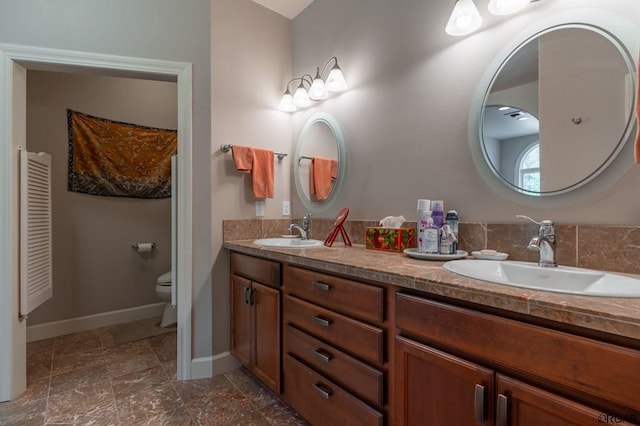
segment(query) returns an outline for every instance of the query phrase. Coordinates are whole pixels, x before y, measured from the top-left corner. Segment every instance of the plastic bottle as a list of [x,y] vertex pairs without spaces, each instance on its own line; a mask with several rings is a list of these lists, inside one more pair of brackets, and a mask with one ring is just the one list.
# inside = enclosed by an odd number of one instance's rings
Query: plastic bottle
[[433,253],[437,254],[439,251],[439,230],[435,225],[432,217],[427,217],[427,225],[423,233],[423,241],[425,253]]
[[458,245],[458,240],[457,242],[458,234],[458,221],[459,223],[457,212],[456,210],[448,210],[446,217],[446,222],[451,228],[456,237],[456,241],[453,242],[452,246],[452,253],[457,253]]
[[433,200],[431,203],[432,216],[434,224],[437,229],[439,229],[443,226],[444,219],[443,200]]
[[418,252],[422,253],[426,253],[426,249],[424,244],[425,238],[425,231],[428,225],[427,218],[431,218],[430,200],[424,199],[419,199],[417,205],[417,232],[418,248]]

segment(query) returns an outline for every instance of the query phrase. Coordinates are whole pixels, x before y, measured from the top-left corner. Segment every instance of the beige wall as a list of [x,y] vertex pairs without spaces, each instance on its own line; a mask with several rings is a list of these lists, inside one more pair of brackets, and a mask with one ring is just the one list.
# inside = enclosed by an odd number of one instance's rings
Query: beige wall
[[192,287],[194,298],[191,315],[193,323],[193,357],[204,357],[212,355],[212,311],[211,278],[212,269],[211,202],[211,58],[210,36],[211,26],[210,0],[187,0],[159,2],[155,0],[82,0],[58,0],[54,3],[37,0],[0,0],[0,43],[5,43],[77,51],[185,62],[193,64],[193,170],[193,271]]
[[[159,302],[154,291],[157,276],[171,269],[170,199],[152,200],[112,197],[101,197],[67,191],[68,147],[66,108],[117,121],[162,128],[175,129],[177,125],[176,83],[86,75],[33,71],[29,71],[27,77],[27,148],[34,152],[46,152],[52,155],[53,255],[54,296],[29,316],[28,324],[32,325],[139,306]],[[132,242],[157,242],[157,251],[142,256],[131,248]]]
[[[330,112],[339,121],[345,134],[348,157],[345,186],[332,210],[322,214],[329,219],[342,207],[350,207],[350,219],[378,219],[388,215],[403,215],[410,220],[415,220],[416,198],[442,199],[446,209],[458,209],[461,221],[516,222],[515,215],[520,213],[541,219],[548,218],[561,223],[599,223],[636,225],[640,223],[640,166],[632,168],[607,190],[592,191],[588,187],[579,199],[563,196],[551,205],[535,197],[528,202],[515,201],[506,191],[494,191],[481,177],[472,160],[467,135],[468,114],[477,83],[503,46],[524,28],[556,12],[589,6],[612,10],[640,23],[640,2],[633,0],[592,0],[587,2],[576,0],[533,2],[524,12],[508,17],[493,17],[486,12],[488,0],[475,1],[485,20],[483,27],[473,35],[457,38],[448,36],[443,30],[453,7],[453,2],[441,1],[405,0],[401,2],[362,0],[316,0],[293,21],[293,41],[294,75],[312,71],[332,56],[337,56],[349,85],[349,90],[324,102],[317,107],[294,114],[294,141],[308,116],[317,111]],[[292,206],[294,216],[302,214],[302,206],[297,202]]]
[[255,209],[249,176],[236,172],[230,152],[223,153],[218,149],[222,143],[253,146],[289,153],[289,157],[275,163],[275,188],[274,199],[265,199],[265,218],[281,218],[282,201],[291,199],[292,175],[291,116],[276,109],[291,72],[291,21],[249,0],[217,0],[212,3],[211,19],[212,87],[211,201],[213,245],[212,250],[213,268],[212,272],[213,292],[213,354],[229,351],[229,306],[228,254],[222,247],[222,220],[236,218],[255,218]]

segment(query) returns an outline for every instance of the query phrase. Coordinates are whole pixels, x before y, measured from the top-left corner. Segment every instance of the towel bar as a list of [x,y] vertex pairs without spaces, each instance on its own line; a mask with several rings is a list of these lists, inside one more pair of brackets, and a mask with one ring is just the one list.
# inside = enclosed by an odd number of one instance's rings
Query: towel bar
[[[225,153],[229,152],[233,145],[229,144],[222,144],[221,146],[221,150],[224,154]],[[277,160],[281,160],[288,156],[288,154],[279,152],[274,152],[274,155],[279,159]]]

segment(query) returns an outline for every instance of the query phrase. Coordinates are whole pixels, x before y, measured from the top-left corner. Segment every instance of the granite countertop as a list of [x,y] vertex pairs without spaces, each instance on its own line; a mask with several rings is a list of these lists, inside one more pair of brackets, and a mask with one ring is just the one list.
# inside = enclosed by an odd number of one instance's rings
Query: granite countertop
[[416,290],[550,320],[636,339],[640,339],[640,298],[621,298],[582,296],[526,289],[471,279],[445,270],[441,261],[428,261],[410,258],[403,254],[378,251],[365,249],[363,245],[345,246],[336,244],[332,247],[296,248],[286,248],[264,247],[253,244],[252,240],[226,241],[223,247],[242,253],[321,270]]

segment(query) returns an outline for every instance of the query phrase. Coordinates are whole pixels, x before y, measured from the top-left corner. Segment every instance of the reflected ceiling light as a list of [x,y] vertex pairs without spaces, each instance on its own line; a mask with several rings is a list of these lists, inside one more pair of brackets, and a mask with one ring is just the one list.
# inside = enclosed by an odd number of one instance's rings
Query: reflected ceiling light
[[503,107],[499,107],[498,110],[500,111],[504,111],[512,108],[508,106],[501,106]]
[[490,0],[488,6],[488,10],[491,14],[496,15],[507,15],[518,12],[527,6],[532,0]]
[[[336,57],[332,57],[324,66],[321,71],[319,67],[316,68],[316,76],[312,78],[310,74],[305,74],[301,77],[295,78],[291,80],[287,83],[286,90],[279,104],[279,109],[288,112],[293,112],[300,108],[305,108],[312,105],[314,101],[320,101],[325,99],[329,96],[329,92],[338,92],[346,90],[347,84]],[[289,87],[291,83],[299,80],[299,85],[292,97]],[[331,64],[333,64],[326,79],[323,77]]]
[[461,36],[469,34],[478,29],[483,22],[478,10],[472,0],[456,0],[455,5],[445,29],[446,33],[453,36]]

